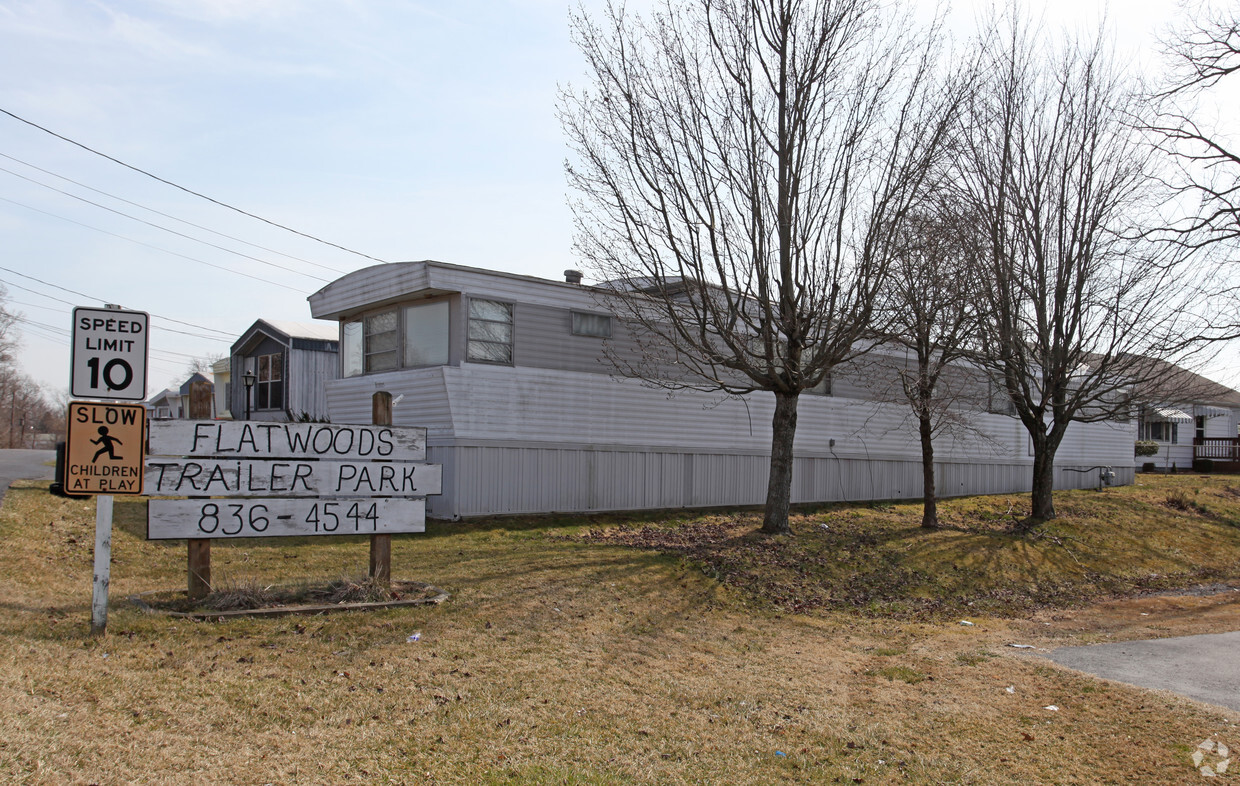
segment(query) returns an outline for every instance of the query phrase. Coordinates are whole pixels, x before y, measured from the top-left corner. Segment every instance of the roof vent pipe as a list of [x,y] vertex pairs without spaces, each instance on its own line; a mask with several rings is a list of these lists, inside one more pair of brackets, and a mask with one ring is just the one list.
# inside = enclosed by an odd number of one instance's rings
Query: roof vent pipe
[[580,284],[582,281],[583,275],[581,271],[570,269],[564,271],[564,276],[567,283],[572,284]]

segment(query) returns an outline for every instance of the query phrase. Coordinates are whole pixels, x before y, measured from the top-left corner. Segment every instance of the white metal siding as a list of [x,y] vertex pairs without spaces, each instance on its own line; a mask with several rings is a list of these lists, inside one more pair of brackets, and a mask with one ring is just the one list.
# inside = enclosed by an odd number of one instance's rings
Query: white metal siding
[[448,367],[430,367],[424,369],[408,370],[333,380],[326,385],[326,395],[331,422],[343,424],[371,424],[373,414],[373,393],[381,391],[389,392],[395,397],[403,396],[393,407],[393,425],[426,427],[428,431],[428,444],[443,443],[444,439],[453,436],[453,428],[450,401],[445,391],[443,376]]
[[337,352],[331,352],[289,349],[288,371],[289,377],[286,381],[286,390],[288,397],[288,407],[295,419],[304,412],[316,419],[328,417],[327,384],[335,378],[337,373]]
[[407,298],[434,294],[459,293],[511,302],[558,307],[597,309],[596,297],[591,288],[526,276],[428,261],[377,265],[353,272],[327,285],[309,297],[312,315],[319,319],[334,319],[343,313],[352,312]]
[[[571,331],[572,309],[516,303],[514,319],[514,364],[520,366],[575,371],[607,375],[613,371],[603,353],[605,338],[575,335]],[[625,339],[626,332],[618,320],[612,319],[612,337],[608,340],[613,346],[619,343],[631,346]],[[588,313],[603,313],[595,309],[590,309]]]
[[[441,517],[503,513],[637,509],[762,504],[766,491],[772,403],[769,393],[724,400],[707,394],[683,393],[672,397],[632,380],[616,381],[604,375],[467,364],[334,380],[328,386],[330,413],[335,423],[370,423],[372,394],[379,389],[404,397],[394,409],[395,424],[427,426],[430,460],[443,466],[444,494],[429,498],[430,516]],[[793,501],[912,499],[921,495],[919,449],[910,419],[899,405],[805,395],[800,405]],[[944,438],[937,449],[938,488],[942,495],[1027,491],[1032,473],[1026,434],[1016,419],[977,412],[977,423],[990,438]],[[1073,424],[1059,453],[1056,483],[1061,489],[1096,485],[1098,471],[1072,472],[1067,469],[1112,464],[1123,482],[1132,482],[1134,424]]]
[[[769,465],[766,457],[723,454],[570,449],[563,448],[462,446],[451,449],[456,463],[455,504],[449,498],[448,470],[445,464],[445,498],[431,498],[432,515],[443,517],[474,515],[758,505],[764,502]],[[921,495],[921,465],[916,461],[803,458],[796,460],[793,501],[797,503],[834,500],[919,499]],[[940,497],[982,493],[1025,492],[1030,488],[1031,470],[1029,464],[936,462]],[[1098,485],[1099,472],[1072,472],[1061,466],[1056,473],[1056,488],[1086,488]],[[1120,484],[1133,483],[1133,467],[1117,469]],[[432,448],[431,461],[441,460]]]
[[[527,368],[495,367],[464,363],[460,368],[443,368],[446,391],[451,404],[454,435],[463,440],[505,440],[757,452],[769,452],[773,395],[763,392],[736,399],[695,392],[680,392],[672,396],[634,380],[618,380],[609,376]],[[920,455],[913,421],[903,405],[804,394],[799,403],[796,449],[802,455],[818,453],[845,458],[891,458],[899,460]],[[975,425],[987,438],[972,435],[944,436],[935,450],[941,459],[1028,459],[1028,437],[1017,419],[988,413],[972,413]],[[1071,425],[1060,453],[1064,462],[1131,465],[1134,424],[1101,423]]]

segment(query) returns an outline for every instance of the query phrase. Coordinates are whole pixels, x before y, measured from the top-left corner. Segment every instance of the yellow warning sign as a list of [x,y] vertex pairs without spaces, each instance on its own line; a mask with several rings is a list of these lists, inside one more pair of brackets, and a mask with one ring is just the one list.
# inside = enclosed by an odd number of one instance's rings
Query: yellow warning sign
[[69,406],[65,461],[65,492],[80,494],[139,495],[143,489],[143,467],[145,448],[145,408],[139,404],[72,402]]

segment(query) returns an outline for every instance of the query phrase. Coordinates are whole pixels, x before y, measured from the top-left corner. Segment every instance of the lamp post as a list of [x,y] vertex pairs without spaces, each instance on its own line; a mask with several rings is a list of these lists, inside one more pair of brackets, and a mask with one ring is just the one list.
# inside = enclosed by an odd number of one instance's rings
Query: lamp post
[[242,378],[246,393],[246,420],[248,421],[251,416],[251,391],[256,381],[256,375],[251,371],[247,371]]

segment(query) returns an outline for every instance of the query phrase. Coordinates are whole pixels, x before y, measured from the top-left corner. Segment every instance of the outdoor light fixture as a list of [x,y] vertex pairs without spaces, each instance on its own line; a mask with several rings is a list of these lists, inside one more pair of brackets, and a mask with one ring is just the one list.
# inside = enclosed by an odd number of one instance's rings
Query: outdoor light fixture
[[256,376],[252,371],[248,371],[241,377],[246,391],[246,420],[248,421],[251,416],[251,391],[256,381]]

